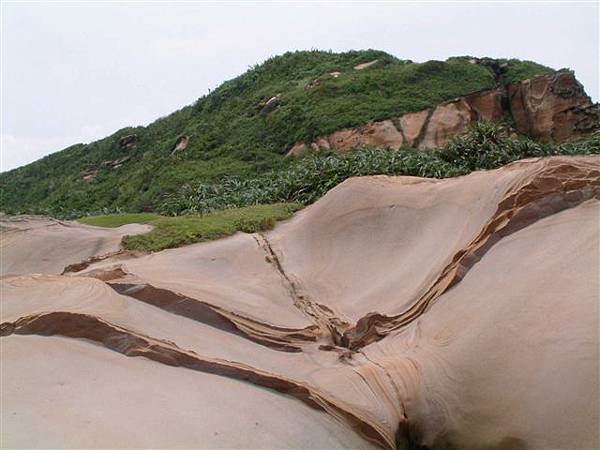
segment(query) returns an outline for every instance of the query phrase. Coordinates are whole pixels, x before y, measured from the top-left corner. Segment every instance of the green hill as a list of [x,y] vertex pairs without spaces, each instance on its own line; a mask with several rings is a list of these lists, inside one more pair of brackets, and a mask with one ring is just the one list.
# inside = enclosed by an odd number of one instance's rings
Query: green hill
[[[513,60],[493,60],[502,64],[502,73],[498,73],[498,64],[471,64],[468,57],[457,57],[446,60],[417,63],[398,59],[381,51],[367,50],[338,53],[318,51],[300,51],[273,57],[236,78],[225,82],[217,89],[188,106],[145,127],[125,128],[103,139],[86,145],[77,144],[26,166],[0,174],[1,210],[10,213],[32,212],[65,215],[72,211],[87,212],[123,210],[130,212],[155,210],[165,197],[175,193],[188,183],[214,183],[227,176],[252,177],[295,163],[285,160],[282,155],[298,140],[310,140],[320,135],[373,120],[395,117],[407,112],[417,111],[470,92],[531,77],[552,70],[532,62]],[[173,152],[180,139],[189,136],[187,149]],[[375,61],[374,65],[364,70],[354,70],[355,65]]]

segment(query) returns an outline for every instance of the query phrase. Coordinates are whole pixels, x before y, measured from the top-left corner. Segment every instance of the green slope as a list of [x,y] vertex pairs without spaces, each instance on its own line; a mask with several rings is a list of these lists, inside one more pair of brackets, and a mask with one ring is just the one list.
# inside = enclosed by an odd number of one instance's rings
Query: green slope
[[[469,57],[450,58],[446,62],[434,61],[418,63],[398,59],[381,51],[368,50],[343,53],[316,51],[295,52],[272,58],[221,86],[195,103],[156,121],[148,126],[123,129],[106,138],[87,145],[79,144],[48,156],[27,166],[0,175],[1,202],[0,209],[8,213],[27,212],[67,215],[71,212],[123,211],[153,211],[166,195],[174,193],[187,183],[214,182],[226,176],[252,177],[293,163],[283,159],[284,152],[297,140],[307,140],[342,128],[423,109],[464,94],[497,85],[497,74],[488,66],[469,63]],[[536,63],[502,59],[506,64],[502,79],[511,82],[552,70]],[[178,140],[183,135],[191,136],[187,150],[171,154]],[[126,148],[118,143],[122,137],[133,134],[137,136],[135,148]],[[269,112],[262,111],[262,107],[267,100],[279,94],[279,106]],[[378,62],[364,71],[353,70],[354,65],[374,60]],[[83,180],[82,171],[98,170],[96,177],[90,182]],[[129,157],[117,168],[104,166],[103,161],[113,161]],[[331,72],[340,72],[339,77],[331,76]]]

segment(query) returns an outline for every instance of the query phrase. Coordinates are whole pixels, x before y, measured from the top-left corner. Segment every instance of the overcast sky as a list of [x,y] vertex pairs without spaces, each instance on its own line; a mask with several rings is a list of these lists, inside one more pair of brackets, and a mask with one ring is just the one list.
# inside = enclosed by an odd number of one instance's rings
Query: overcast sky
[[599,94],[599,3],[589,3],[457,3],[366,3],[252,3],[247,1],[232,3],[21,3],[2,3],[2,135],[1,169],[7,170],[23,165],[74,143],[93,141],[126,126],[144,125],[192,102],[220,84],[273,55],[296,49],[331,49],[335,51],[372,48],[386,51],[400,58],[421,61],[459,55],[510,57],[533,60],[557,68],[570,67],[596,102]]

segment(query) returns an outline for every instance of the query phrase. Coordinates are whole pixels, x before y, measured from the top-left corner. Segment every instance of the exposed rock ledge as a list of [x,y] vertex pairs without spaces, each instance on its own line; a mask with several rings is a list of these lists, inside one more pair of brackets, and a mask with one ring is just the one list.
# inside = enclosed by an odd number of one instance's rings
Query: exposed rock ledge
[[364,146],[384,147],[398,149],[404,145],[426,150],[445,146],[454,135],[464,131],[477,121],[497,121],[509,113],[513,117],[518,130],[534,138],[546,141],[561,141],[590,131],[598,127],[600,113],[599,109],[586,94],[583,87],[576,79],[572,71],[561,70],[510,85],[507,90],[500,88],[480,91],[442,103],[434,108],[405,114],[397,118],[372,122],[354,128],[344,129],[322,137],[309,144],[298,142],[288,151],[287,156],[297,156],[310,149],[314,151],[331,150],[343,153]]

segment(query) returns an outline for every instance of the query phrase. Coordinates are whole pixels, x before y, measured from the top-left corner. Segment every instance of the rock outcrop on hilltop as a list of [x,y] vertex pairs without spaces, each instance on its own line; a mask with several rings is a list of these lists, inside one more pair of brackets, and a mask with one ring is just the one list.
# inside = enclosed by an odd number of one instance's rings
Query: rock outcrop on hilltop
[[[64,271],[38,265],[31,248],[52,240],[46,225],[23,227],[0,245],[13,274],[1,278],[3,369],[3,445],[10,447],[182,447],[471,449],[492,448],[596,448],[600,443],[598,431],[600,387],[598,377],[600,341],[598,331],[599,271],[600,157],[524,159],[499,169],[446,180],[379,176],[350,179],[268,233],[246,234],[146,255],[101,255],[105,250],[77,237],[71,245],[79,250],[71,256],[55,247],[54,259],[70,266]],[[58,234],[81,235],[83,226],[69,222]],[[21,252],[4,253],[6,243],[20,246]],[[88,257],[82,264],[68,258]]]
[[536,139],[561,141],[593,129],[598,128],[600,117],[598,105],[594,105],[586,94],[583,87],[575,78],[571,72],[565,71],[560,71],[508,86],[510,111],[518,129]]
[[441,104],[434,108],[406,114],[394,119],[372,122],[353,128],[341,130],[327,136],[323,136],[309,144],[298,142],[287,152],[288,156],[297,156],[308,150],[331,150],[339,152],[346,152],[362,146],[383,147],[398,149],[404,145],[424,150],[444,147],[452,137],[479,121],[497,121],[506,116],[511,116],[518,131],[540,140],[560,142],[592,131],[600,127],[600,110],[586,94],[581,84],[576,80],[572,71],[562,70],[495,89],[479,91]]

